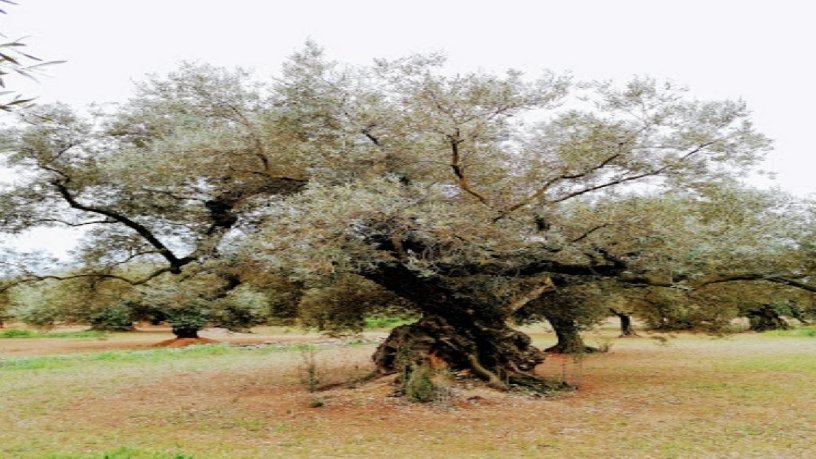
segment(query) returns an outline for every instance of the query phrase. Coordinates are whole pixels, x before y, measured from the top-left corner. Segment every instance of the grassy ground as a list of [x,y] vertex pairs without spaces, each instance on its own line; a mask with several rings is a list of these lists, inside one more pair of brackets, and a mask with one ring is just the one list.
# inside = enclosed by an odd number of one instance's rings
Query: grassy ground
[[[306,391],[301,381],[307,349],[298,342],[322,339],[298,333],[298,339],[281,340],[281,329],[268,329],[254,339],[281,342],[271,346],[230,347],[223,345],[177,349],[131,348],[128,335],[113,335],[104,341],[109,348],[77,353],[74,345],[85,337],[0,339],[0,449],[0,458],[180,458],[405,457],[449,458],[578,457],[816,457],[816,390],[816,339],[807,329],[775,334],[744,334],[722,339],[682,335],[665,345],[647,338],[613,340],[611,352],[577,359],[552,357],[538,371],[579,385],[579,390],[548,399],[534,399],[473,387],[437,405],[415,405],[387,396],[392,388],[384,380],[353,390],[339,388],[313,394]],[[340,382],[367,371],[374,344],[323,342],[314,347],[320,383]],[[36,349],[38,341],[46,342],[50,355],[20,356],[25,348]],[[615,331],[608,329],[589,342],[608,342]],[[535,334],[539,346],[552,342],[551,334]],[[61,355],[56,340],[72,353]],[[157,332],[148,336],[157,341],[167,337]],[[318,398],[325,406],[312,408]]]

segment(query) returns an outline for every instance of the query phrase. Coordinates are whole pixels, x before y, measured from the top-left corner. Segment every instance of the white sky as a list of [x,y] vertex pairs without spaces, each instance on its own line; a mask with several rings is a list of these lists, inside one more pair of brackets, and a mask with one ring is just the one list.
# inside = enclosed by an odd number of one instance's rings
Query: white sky
[[11,38],[26,36],[30,52],[44,58],[69,62],[52,68],[37,86],[17,86],[45,101],[59,100],[74,105],[122,100],[129,96],[133,84],[146,74],[172,71],[181,60],[196,60],[226,66],[238,65],[257,69],[261,75],[275,72],[283,60],[310,37],[326,48],[331,57],[344,62],[364,64],[377,57],[397,57],[417,52],[446,51],[453,70],[484,70],[501,72],[510,67],[534,74],[544,69],[569,70],[579,79],[626,79],[636,74],[664,78],[689,86],[698,98],[744,98],[752,109],[757,127],[777,142],[765,168],[778,173],[778,185],[801,196],[816,192],[816,152],[812,133],[816,103],[816,63],[814,59],[816,3],[805,0],[745,1],[717,0],[594,0],[411,1],[337,0],[264,1],[256,0],[17,0],[18,6],[2,4],[9,14],[0,18],[0,32]]

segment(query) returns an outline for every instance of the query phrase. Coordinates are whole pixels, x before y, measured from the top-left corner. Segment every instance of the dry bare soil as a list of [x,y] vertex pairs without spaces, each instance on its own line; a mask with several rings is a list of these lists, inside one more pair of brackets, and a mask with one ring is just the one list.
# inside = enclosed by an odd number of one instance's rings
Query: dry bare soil
[[[367,372],[377,333],[360,342],[339,342],[307,334],[265,328],[254,335],[204,334],[210,338],[243,346],[212,345],[178,349],[150,347],[169,336],[164,330],[112,335],[105,339],[43,338],[0,339],[0,457],[5,458],[345,458],[430,458],[701,457],[816,458],[816,338],[802,333],[769,335],[743,334],[721,339],[682,334],[665,345],[648,338],[612,340],[611,352],[578,358],[551,357],[537,371],[576,384],[579,390],[544,399],[495,392],[478,386],[460,387],[437,403],[423,405],[388,396],[393,388],[385,379],[353,389],[342,387],[310,394],[302,382],[305,364],[311,352],[299,343],[312,342],[320,384],[340,383]],[[531,328],[539,346],[553,342],[552,335]],[[609,327],[588,341],[609,341],[615,332]]]

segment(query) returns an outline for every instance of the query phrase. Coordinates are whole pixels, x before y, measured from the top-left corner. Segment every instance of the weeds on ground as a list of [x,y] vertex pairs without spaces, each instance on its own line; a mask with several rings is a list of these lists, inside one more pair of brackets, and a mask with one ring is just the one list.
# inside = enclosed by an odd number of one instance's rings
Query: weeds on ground
[[318,369],[316,357],[316,349],[310,346],[300,349],[301,364],[298,369],[301,383],[306,389],[308,392],[313,393],[318,390],[320,382],[320,377],[318,373]]
[[426,403],[432,402],[441,403],[448,402],[453,398],[452,379],[450,372],[446,370],[433,369],[428,364],[415,364],[407,367],[403,370],[401,390],[408,401]]
[[613,338],[607,337],[603,337],[599,336],[593,346],[596,350],[596,352],[602,353],[606,353],[611,351],[612,347],[614,346],[614,342]]
[[359,386],[362,382],[369,380],[372,373],[371,369],[362,366],[357,362],[352,362],[336,359],[330,362],[320,362],[318,358],[319,351],[313,346],[303,346],[299,348],[301,362],[297,369],[299,383],[310,393],[317,392],[338,387],[344,387],[351,388]]

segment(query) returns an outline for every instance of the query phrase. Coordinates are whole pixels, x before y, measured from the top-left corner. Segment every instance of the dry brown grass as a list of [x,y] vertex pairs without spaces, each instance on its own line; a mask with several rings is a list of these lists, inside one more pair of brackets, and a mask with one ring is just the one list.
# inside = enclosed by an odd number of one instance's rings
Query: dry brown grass
[[[105,450],[113,457],[171,458],[180,453],[196,458],[381,457],[464,458],[571,457],[816,457],[816,395],[811,386],[816,374],[816,339],[777,337],[747,334],[725,339],[681,335],[668,346],[660,346],[648,338],[616,340],[611,352],[579,359],[552,357],[538,371],[580,384],[579,390],[543,400],[495,392],[477,386],[461,390],[449,404],[416,405],[388,396],[393,388],[385,379],[354,389],[337,388],[312,395],[299,382],[299,351],[224,350],[208,355],[193,352],[125,361],[91,360],[37,369],[0,370],[0,457],[101,457]],[[338,382],[366,372],[373,345],[317,348],[317,365],[324,382]],[[316,396],[326,403],[322,408],[308,407]],[[549,335],[538,335],[542,345],[551,339]],[[0,353],[9,340],[0,341]]]

